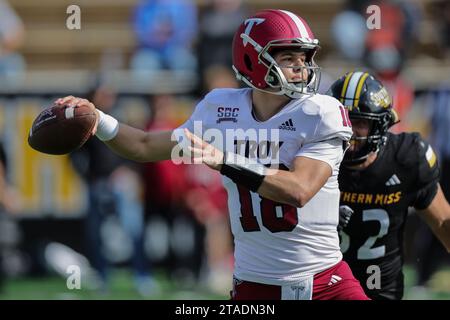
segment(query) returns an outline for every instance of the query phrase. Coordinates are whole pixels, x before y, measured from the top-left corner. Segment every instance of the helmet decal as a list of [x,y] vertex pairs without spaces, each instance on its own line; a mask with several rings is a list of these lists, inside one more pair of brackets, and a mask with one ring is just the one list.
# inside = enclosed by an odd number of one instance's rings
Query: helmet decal
[[392,104],[392,100],[386,89],[387,88],[382,87],[378,92],[374,92],[374,93],[370,95],[370,98],[374,103],[379,105],[384,108],[388,108]]
[[[244,32],[245,35],[250,36],[251,29],[252,29],[255,24],[258,25],[265,21],[265,19],[257,18],[248,18],[250,19],[246,19],[244,23],[246,26],[246,28]],[[243,37],[243,42],[244,48],[248,43],[248,39],[247,37]]]

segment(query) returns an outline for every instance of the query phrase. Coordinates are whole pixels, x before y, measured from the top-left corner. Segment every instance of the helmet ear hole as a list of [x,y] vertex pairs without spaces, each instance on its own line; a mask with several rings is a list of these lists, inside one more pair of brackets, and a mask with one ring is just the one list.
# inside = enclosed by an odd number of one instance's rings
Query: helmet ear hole
[[252,63],[250,58],[248,54],[245,54],[244,57],[244,62],[246,67],[249,71],[253,71]]
[[267,78],[267,82],[271,84],[269,85],[276,86],[280,84],[280,82],[277,76],[276,77],[276,73],[272,70],[271,70]]

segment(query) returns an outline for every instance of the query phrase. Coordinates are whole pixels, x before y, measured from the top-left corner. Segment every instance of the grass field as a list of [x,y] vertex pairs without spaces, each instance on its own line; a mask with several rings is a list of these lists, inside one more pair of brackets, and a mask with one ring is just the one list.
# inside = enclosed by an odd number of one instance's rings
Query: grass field
[[[228,293],[221,294],[213,293],[201,285],[195,285],[182,284],[172,281],[162,272],[156,273],[155,277],[160,287],[160,292],[155,295],[144,297],[138,294],[133,285],[133,279],[130,273],[125,270],[118,269],[114,271],[109,287],[109,291],[101,293],[83,288],[71,290],[67,289],[65,279],[55,276],[40,278],[21,278],[8,280],[4,285],[3,289],[0,295],[0,300],[63,300],[67,299],[84,300],[100,299],[105,300],[139,300],[146,299],[169,300],[217,300],[228,299]],[[450,300],[450,269],[445,269],[438,272],[430,282],[430,288],[426,290],[414,288],[415,274],[413,268],[405,267],[405,299]]]
[[145,297],[139,294],[135,288],[133,282],[133,277],[128,271],[118,269],[113,272],[107,291],[96,291],[83,288],[69,290],[66,285],[66,280],[58,276],[54,276],[38,278],[19,278],[6,281],[0,295],[0,300],[33,300],[37,299],[42,300],[90,300],[94,299],[109,300],[144,300],[148,299],[167,300],[192,300],[229,299],[227,294],[222,295],[211,292],[202,286],[195,286],[184,283],[183,284],[177,283],[171,280],[163,273],[156,273],[155,278],[159,286],[159,293]]

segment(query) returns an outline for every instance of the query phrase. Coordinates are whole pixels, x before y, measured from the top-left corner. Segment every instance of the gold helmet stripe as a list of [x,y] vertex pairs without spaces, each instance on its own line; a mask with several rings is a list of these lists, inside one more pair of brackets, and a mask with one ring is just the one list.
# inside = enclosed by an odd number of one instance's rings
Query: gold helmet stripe
[[353,72],[351,72],[346,75],[343,86],[341,92],[340,99],[339,99],[342,104],[345,105],[344,103],[344,99],[346,95],[346,93],[348,86],[349,81],[353,74]]
[[365,73],[361,72],[354,72],[350,79],[349,80],[348,87],[346,91],[344,103],[343,102],[344,106],[351,107],[353,106],[353,101],[355,97],[356,90],[360,79],[363,75]]
[[361,93],[363,85],[365,81],[369,75],[367,72],[363,74],[359,80],[358,83],[355,96],[354,95],[353,107],[357,107],[358,106],[359,100]]

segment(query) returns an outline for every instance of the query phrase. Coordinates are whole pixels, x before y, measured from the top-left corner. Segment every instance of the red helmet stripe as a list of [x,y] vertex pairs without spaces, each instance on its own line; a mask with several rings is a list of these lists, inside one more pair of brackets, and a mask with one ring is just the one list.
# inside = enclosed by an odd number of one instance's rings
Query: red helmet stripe
[[308,26],[303,20],[293,13],[289,11],[283,10],[279,10],[289,16],[293,21],[297,27],[299,31],[301,37],[304,38],[314,39],[314,36]]

